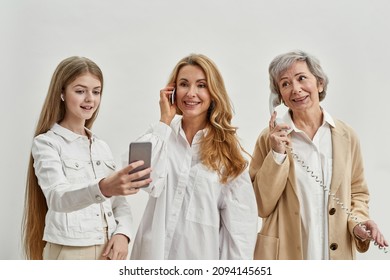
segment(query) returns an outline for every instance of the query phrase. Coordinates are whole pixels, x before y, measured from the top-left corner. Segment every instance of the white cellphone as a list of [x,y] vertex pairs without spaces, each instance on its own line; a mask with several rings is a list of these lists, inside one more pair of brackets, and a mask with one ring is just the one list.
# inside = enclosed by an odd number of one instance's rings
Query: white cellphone
[[177,89],[174,88],[171,95],[170,96],[170,103],[173,104],[174,104],[175,100],[175,90]]
[[[129,172],[129,174],[132,174],[150,167],[151,165],[151,161],[152,143],[150,142],[132,142],[129,146],[129,164],[130,164],[136,161],[143,160],[144,164],[136,168]],[[133,181],[141,181],[149,178],[151,174],[147,174],[147,175]],[[148,183],[147,185],[141,186],[140,188],[148,187]]]

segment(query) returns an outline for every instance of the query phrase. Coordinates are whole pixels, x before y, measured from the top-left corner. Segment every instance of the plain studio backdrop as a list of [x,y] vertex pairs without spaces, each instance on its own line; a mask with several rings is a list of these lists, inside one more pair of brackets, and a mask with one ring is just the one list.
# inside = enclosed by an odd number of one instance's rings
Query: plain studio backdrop
[[[269,84],[267,71],[270,61],[278,54],[297,49],[301,49],[315,55],[320,61],[330,80],[327,97],[321,104],[335,118],[341,119],[352,126],[360,138],[365,166],[365,172],[371,194],[370,213],[390,242],[389,203],[389,190],[390,150],[388,146],[389,105],[390,25],[390,2],[386,0],[360,1],[266,0],[198,0],[194,1],[172,0],[118,0],[114,1],[80,0],[57,1],[47,0],[0,0],[0,49],[1,105],[0,118],[2,133],[1,142],[0,251],[0,259],[22,259],[21,228],[27,167],[33,135],[53,71],[62,59],[75,55],[88,57],[100,66],[104,74],[105,82],[100,112],[93,128],[94,132],[108,143],[119,165],[130,144],[153,123],[159,121],[159,90],[165,86],[169,75],[177,61],[191,53],[203,53],[215,61],[223,76],[235,110],[233,122],[238,128],[238,133],[244,147],[251,154],[260,131],[269,124],[268,102]],[[142,215],[148,197],[143,191],[136,195],[128,197],[134,215],[134,234]],[[357,255],[358,259],[390,259],[390,254],[385,254],[372,244],[368,253]]]

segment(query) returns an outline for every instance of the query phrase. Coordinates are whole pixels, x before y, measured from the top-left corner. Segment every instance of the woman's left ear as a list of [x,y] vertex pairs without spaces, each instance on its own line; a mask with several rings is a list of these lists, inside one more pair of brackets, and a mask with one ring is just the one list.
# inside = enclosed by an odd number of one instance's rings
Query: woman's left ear
[[323,83],[324,82],[320,81],[319,80],[318,84],[317,88],[318,86],[318,91],[319,93],[323,92],[324,88]]

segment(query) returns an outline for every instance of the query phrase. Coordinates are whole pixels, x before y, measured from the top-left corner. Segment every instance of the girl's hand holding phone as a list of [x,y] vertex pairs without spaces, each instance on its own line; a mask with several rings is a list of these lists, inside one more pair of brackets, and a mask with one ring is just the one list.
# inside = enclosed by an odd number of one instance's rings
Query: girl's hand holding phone
[[99,186],[101,191],[103,195],[107,197],[123,195],[130,195],[134,194],[138,192],[140,187],[147,185],[153,181],[149,178],[139,181],[134,181],[151,173],[151,168],[144,169],[135,173],[129,174],[134,169],[144,164],[144,161],[137,161],[130,164],[121,170],[113,173],[109,176],[103,179],[99,182]]

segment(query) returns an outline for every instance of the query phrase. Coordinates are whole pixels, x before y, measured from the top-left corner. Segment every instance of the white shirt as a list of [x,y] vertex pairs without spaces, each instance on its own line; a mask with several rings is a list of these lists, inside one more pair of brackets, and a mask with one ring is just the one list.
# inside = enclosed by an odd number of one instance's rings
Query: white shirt
[[251,181],[247,170],[235,179],[224,185],[220,183],[217,173],[208,169],[200,162],[199,153],[199,142],[205,131],[200,131],[195,135],[192,146],[188,143],[181,125],[181,118],[172,120],[171,127],[161,123],[154,126],[143,136],[137,141],[151,141],[153,145],[152,166],[152,183],[145,190],[149,192],[150,197],[137,233],[131,255],[131,259],[252,259],[257,235],[257,206]]
[[[303,253],[303,258],[309,260],[314,260],[329,259],[328,248],[328,224],[327,215],[328,193],[320,185],[302,165],[295,161],[295,171],[297,182],[297,193],[300,204]],[[288,111],[283,118],[283,122],[288,124],[291,128],[291,143],[293,150],[299,157],[309,168],[318,179],[322,181],[329,191],[332,174],[332,141],[330,128],[335,126],[334,120],[323,108],[323,123],[317,131],[312,141],[302,130],[297,128],[293,122]],[[281,163],[287,155],[274,153],[274,157],[277,162]]]
[[115,170],[115,164],[110,150],[107,144],[89,131],[91,138],[77,134],[55,123],[50,130],[35,137],[32,146],[32,154],[34,161],[34,167],[38,182],[46,199],[48,210],[46,216],[43,240],[53,243],[71,246],[87,246],[99,244],[104,244],[105,233],[103,228],[108,227],[108,236],[119,233],[131,238],[132,217],[130,208],[125,197],[118,197],[106,198],[100,191],[98,184],[101,179],[107,176]]

